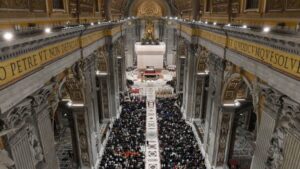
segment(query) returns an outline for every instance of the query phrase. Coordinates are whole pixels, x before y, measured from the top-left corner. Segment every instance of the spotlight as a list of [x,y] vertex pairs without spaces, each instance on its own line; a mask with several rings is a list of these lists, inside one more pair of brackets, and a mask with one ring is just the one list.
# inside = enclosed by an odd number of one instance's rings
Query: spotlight
[[70,100],[67,104],[68,107],[71,107],[73,104]]
[[234,104],[237,108],[238,107],[242,104],[237,100],[234,100]]
[[206,22],[205,20],[205,24],[208,24],[207,20]]
[[106,72],[100,72],[98,69],[96,72],[97,77],[98,76],[107,76],[109,74]]
[[242,27],[243,29],[247,29],[248,28],[247,25],[243,25]]
[[12,40],[14,36],[13,33],[9,32],[5,32],[3,35],[3,38],[8,41],[11,41]]
[[48,28],[45,28],[44,32],[48,34],[51,33],[51,28],[47,27]]
[[263,30],[263,32],[267,33],[270,32],[271,28],[269,27],[264,27]]
[[230,26],[232,25],[230,23],[225,26],[231,27]]
[[92,26],[94,26],[94,23],[92,22],[89,24]]
[[213,25],[217,25],[216,21],[215,23],[214,21]]

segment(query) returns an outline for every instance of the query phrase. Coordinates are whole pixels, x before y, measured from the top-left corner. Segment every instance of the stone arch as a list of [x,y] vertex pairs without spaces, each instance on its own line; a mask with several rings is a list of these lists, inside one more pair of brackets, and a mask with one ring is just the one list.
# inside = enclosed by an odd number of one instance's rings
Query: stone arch
[[[232,73],[227,79],[223,87],[221,98],[221,104],[224,110],[230,111],[229,115],[229,119],[226,124],[229,126],[228,131],[229,137],[228,135],[225,157],[226,155],[225,162],[229,165],[237,164],[242,166],[246,168],[251,166],[252,161],[252,157],[254,153],[255,149],[254,144],[257,136],[258,122],[258,112],[254,108],[253,89],[251,82],[243,75],[239,73]],[[243,145],[243,149],[239,148]]]
[[206,48],[202,46],[198,46],[197,53],[197,61],[196,59],[197,63],[196,68],[197,73],[202,72],[207,72],[208,70],[208,58],[209,52]]
[[97,61],[97,67],[98,71],[107,73],[108,71],[108,64],[106,51],[104,47],[99,49],[98,48]]
[[[222,93],[221,100],[222,105],[227,104],[234,103],[235,100],[238,99],[239,95],[239,89],[243,88],[241,87],[246,87],[248,88],[250,93],[244,93],[246,94],[250,94],[253,92],[253,88],[252,85],[248,79],[244,76],[238,73],[235,73],[231,75],[230,76],[226,82],[225,82]],[[242,86],[245,85],[247,86]]]
[[[139,10],[143,10],[143,8],[145,13],[144,16],[155,16],[157,17],[164,16],[168,16],[172,13],[171,12],[170,8],[167,2],[163,0],[146,0],[148,1],[140,0],[136,0],[130,5],[129,10],[129,16],[138,16],[139,12]],[[159,10],[161,10],[161,15],[151,15],[156,11],[152,9],[154,8],[152,7],[156,7],[154,9]],[[152,13],[152,14],[150,15],[147,15],[147,11],[150,12]]]

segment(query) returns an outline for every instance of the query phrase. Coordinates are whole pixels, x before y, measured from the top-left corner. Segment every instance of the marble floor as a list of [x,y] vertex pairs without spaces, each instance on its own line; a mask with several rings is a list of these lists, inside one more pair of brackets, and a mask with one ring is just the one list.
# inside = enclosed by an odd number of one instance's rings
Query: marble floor
[[147,116],[146,117],[146,139],[147,145],[146,143],[145,167],[147,169],[157,169],[161,168],[160,157],[159,145],[158,136],[158,131],[157,116],[156,112],[155,93],[155,89],[152,87],[149,87],[145,88],[147,100],[146,109]]

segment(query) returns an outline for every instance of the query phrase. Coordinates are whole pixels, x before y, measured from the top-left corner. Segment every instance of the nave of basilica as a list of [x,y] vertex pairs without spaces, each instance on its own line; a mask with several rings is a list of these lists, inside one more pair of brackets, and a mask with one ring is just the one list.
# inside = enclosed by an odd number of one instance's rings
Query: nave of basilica
[[0,169],[208,169],[300,169],[300,0],[0,0]]

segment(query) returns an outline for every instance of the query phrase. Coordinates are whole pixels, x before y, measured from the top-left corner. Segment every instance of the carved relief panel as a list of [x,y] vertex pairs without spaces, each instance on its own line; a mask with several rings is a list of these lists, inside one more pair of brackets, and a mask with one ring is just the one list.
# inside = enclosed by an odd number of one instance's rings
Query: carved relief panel
[[224,113],[223,111],[222,118],[220,132],[219,139],[219,143],[217,157],[217,166],[222,166],[224,163],[226,152],[225,152],[227,144],[230,125],[230,120],[231,116],[230,113]]
[[90,166],[90,161],[88,147],[87,130],[86,132],[87,125],[85,119],[85,113],[84,111],[76,112],[77,116],[78,131],[80,147],[81,155],[81,159],[84,165],[86,166]]
[[176,7],[178,10],[178,11],[182,17],[186,19],[190,19],[192,16],[191,17],[192,9],[192,0],[175,0],[175,2],[174,2]]
[[199,57],[198,59],[197,72],[203,72],[209,68],[207,68],[208,60],[208,52],[205,48],[199,47],[198,50],[198,57]]
[[228,2],[228,0],[212,0],[212,11],[215,12],[219,12],[223,13],[227,12]]
[[267,3],[267,7],[268,11],[272,12],[289,11],[300,10],[300,1],[298,0],[268,0]]
[[300,1],[298,0],[286,0],[286,4],[287,10],[294,10],[295,9],[300,10]]
[[29,9],[29,0],[1,0],[0,3],[0,10],[1,8],[14,9]]
[[162,9],[156,2],[152,1],[145,1],[138,9],[138,10],[137,16],[145,17],[146,16],[162,16],[163,12]]
[[33,10],[44,11],[46,11],[46,1],[44,0],[31,0],[31,6]]
[[97,62],[97,69],[101,72],[108,72],[107,63],[107,59],[106,61],[107,56],[107,52],[104,48],[100,48],[98,51],[96,60]]
[[269,11],[279,11],[283,10],[284,5],[284,1],[282,0],[268,0],[268,3],[267,1]]

